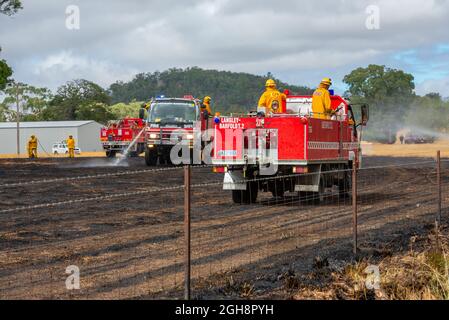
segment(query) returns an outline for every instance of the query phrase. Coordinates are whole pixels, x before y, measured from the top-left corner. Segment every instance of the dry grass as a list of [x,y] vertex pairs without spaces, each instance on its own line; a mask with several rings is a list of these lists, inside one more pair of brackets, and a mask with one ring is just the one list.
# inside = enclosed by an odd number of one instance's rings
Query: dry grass
[[[75,155],[76,158],[95,157],[105,157],[105,153],[103,152],[83,152],[80,154]],[[69,156],[67,155],[56,155],[41,153],[39,153],[38,156],[40,158],[66,158]],[[13,159],[17,158],[17,154],[0,154],[0,159]],[[28,158],[28,154],[21,154],[20,157],[24,159]]]
[[373,156],[381,156],[404,157],[435,157],[438,150],[440,150],[442,157],[449,157],[449,140],[438,140],[434,143],[430,144],[402,144],[398,143],[389,145],[389,144],[372,143],[362,142],[362,149],[364,155]]
[[[348,265],[341,271],[333,271],[326,267],[314,272],[311,276],[318,280],[323,279],[323,274],[327,273],[329,278],[323,286],[305,286],[294,294],[294,299],[349,299],[368,300],[372,299],[393,300],[449,300],[449,242],[446,236],[433,234],[425,238],[419,239],[427,245],[418,249],[414,248],[416,237],[410,239],[410,249],[405,253],[391,257],[384,258],[380,263],[372,262],[369,257]],[[366,268],[371,265],[378,265],[380,273],[380,282],[378,289],[369,289],[366,284],[367,274]]]

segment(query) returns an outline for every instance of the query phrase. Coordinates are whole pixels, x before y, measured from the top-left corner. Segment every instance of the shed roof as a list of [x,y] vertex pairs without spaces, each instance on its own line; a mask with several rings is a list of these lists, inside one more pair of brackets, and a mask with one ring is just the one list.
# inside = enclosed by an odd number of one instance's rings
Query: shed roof
[[[92,120],[88,120],[90,121],[48,121],[26,122],[20,122],[20,128],[54,128],[75,127],[79,127],[88,124],[96,122]],[[17,125],[16,122],[0,122],[0,129],[3,129],[16,128]]]

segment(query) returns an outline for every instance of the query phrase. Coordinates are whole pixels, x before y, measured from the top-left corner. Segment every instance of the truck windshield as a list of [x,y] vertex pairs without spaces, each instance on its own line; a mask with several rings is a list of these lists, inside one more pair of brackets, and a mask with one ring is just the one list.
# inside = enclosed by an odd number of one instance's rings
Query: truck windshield
[[149,117],[149,123],[193,123],[196,119],[196,109],[194,103],[156,103],[151,106]]

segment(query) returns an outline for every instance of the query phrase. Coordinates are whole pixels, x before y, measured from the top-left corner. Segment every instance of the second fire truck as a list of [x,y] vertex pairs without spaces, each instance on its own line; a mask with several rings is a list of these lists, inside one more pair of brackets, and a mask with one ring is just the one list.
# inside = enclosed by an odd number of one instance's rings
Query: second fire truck
[[[190,96],[185,96],[182,98],[170,98],[160,97],[152,100],[149,105],[148,115],[146,120],[147,126],[145,130],[145,161],[148,166],[153,166],[157,164],[172,164],[171,152],[173,147],[181,143],[188,146],[190,153],[192,159],[194,150],[193,146],[196,135],[200,134],[209,128],[213,128],[213,118],[206,112],[201,112],[200,105],[201,101]],[[201,150],[198,150],[197,159],[201,159]]]
[[360,136],[358,127],[366,125],[368,118],[368,106],[364,105],[360,108],[361,119],[357,122],[352,106],[340,96],[331,95],[332,108],[336,113],[333,119],[319,119],[314,117],[311,106],[312,96],[288,96],[285,113],[267,115],[252,113],[244,116],[232,117],[216,117],[212,162],[216,173],[224,173],[223,189],[232,191],[233,202],[247,204],[256,202],[259,191],[269,191],[276,197],[282,197],[285,192],[299,192],[315,199],[322,200],[326,190],[336,185],[343,196],[348,194],[351,186],[350,168],[354,165],[359,166],[361,159]]

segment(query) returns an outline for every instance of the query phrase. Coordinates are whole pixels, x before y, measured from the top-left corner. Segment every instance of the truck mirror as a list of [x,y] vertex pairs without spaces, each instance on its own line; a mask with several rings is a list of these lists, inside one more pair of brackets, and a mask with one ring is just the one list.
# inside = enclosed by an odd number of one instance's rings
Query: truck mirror
[[143,119],[142,120],[145,118],[145,110],[146,109],[142,108],[139,110],[139,119]]
[[369,118],[369,106],[365,104],[361,106],[361,123],[359,123],[363,126],[366,126],[368,122]]

